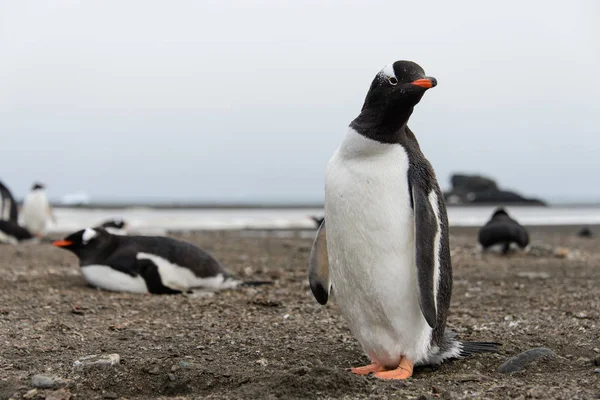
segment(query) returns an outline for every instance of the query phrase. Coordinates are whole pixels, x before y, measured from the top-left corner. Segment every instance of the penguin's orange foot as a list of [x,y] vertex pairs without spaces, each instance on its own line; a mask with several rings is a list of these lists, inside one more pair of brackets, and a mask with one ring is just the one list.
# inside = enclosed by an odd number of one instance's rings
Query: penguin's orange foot
[[373,364],[366,366],[351,368],[350,369],[351,372],[355,374],[362,375],[367,375],[370,373],[374,373],[382,371],[386,371],[384,367],[376,363],[373,363]]
[[414,364],[406,359],[405,357],[402,357],[399,366],[393,370],[376,372],[374,375],[376,378],[388,380],[403,380],[408,378],[412,376]]

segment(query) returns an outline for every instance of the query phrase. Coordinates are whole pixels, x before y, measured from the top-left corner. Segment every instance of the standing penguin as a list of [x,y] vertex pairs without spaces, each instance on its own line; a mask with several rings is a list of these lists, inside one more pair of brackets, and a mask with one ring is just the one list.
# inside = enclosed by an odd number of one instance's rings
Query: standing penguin
[[379,72],[372,83],[359,116],[351,122],[347,135],[328,163],[325,190],[325,220],[318,231],[309,260],[309,279],[312,291],[318,302],[325,305],[333,286],[336,301],[352,332],[371,361],[371,365],[350,369],[357,374],[373,374],[380,379],[405,379],[411,376],[415,364],[438,364],[447,359],[465,356],[472,353],[497,351],[497,343],[462,342],[455,339],[456,334],[445,329],[452,288],[452,272],[450,259],[447,216],[444,199],[431,166],[421,151],[415,136],[407,125],[408,119],[426,91],[437,84],[435,79],[427,76],[419,65],[409,61],[396,61]]
[[175,294],[195,290],[211,292],[243,286],[255,286],[273,283],[269,281],[244,281],[233,278],[212,256],[192,244],[167,237],[133,236],[113,235],[103,228],[88,228],[73,233],[62,240],[55,241],[53,245],[72,252],[79,258],[82,273],[90,285],[106,290],[136,293]]
[[48,221],[50,219],[54,219],[51,207],[47,197],[44,184],[39,183],[35,183],[30,191],[25,198],[23,204],[21,212],[21,225],[28,229],[33,235],[40,237],[45,235]]

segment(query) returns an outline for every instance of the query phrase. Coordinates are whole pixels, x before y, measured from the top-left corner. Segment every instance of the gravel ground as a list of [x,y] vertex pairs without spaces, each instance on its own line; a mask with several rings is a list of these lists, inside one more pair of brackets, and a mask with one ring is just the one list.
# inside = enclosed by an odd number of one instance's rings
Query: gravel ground
[[[533,243],[531,253],[505,256],[478,253],[475,248],[475,229],[452,229],[451,240],[454,271],[454,289],[449,324],[465,340],[496,341],[503,343],[500,354],[484,354],[447,363],[436,369],[418,369],[408,381],[390,382],[350,374],[345,368],[368,363],[333,303],[322,308],[311,296],[307,280],[307,260],[312,242],[311,233],[219,232],[180,233],[173,236],[195,243],[219,258],[234,274],[251,279],[273,279],[274,285],[219,293],[211,297],[134,295],[104,292],[88,287],[80,274],[76,258],[68,252],[44,245],[0,246],[0,399],[19,398],[56,400],[81,399],[225,398],[396,399],[432,398],[453,399],[473,398],[492,399],[600,399],[600,238],[582,239],[575,237],[576,227],[531,228]],[[496,371],[502,363],[521,352],[538,347],[550,348],[556,356],[542,358],[519,372],[504,374]],[[92,355],[102,356],[95,363],[83,358]]]

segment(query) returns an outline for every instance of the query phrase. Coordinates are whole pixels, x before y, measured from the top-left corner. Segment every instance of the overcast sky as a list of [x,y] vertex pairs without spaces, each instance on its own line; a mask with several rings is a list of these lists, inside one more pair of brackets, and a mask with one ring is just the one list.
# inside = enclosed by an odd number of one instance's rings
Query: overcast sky
[[133,199],[322,201],[326,163],[346,133],[349,122],[357,116],[373,76],[385,65],[400,59],[414,60],[439,81],[437,87],[427,92],[409,122],[444,188],[453,172],[483,173],[497,179],[500,185],[530,195],[553,199],[600,199],[600,2],[594,1],[403,1],[163,0],[56,0],[48,1],[0,0],[0,179],[20,198],[36,179],[47,183],[51,197],[84,190],[94,198]]

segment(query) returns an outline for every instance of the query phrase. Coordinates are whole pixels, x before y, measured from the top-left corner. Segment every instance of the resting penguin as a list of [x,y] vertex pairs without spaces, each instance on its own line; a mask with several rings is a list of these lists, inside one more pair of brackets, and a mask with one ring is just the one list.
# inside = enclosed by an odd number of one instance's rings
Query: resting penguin
[[496,352],[498,343],[457,341],[455,333],[445,329],[451,295],[452,279],[448,234],[448,222],[444,200],[431,165],[424,156],[414,135],[407,125],[409,117],[427,89],[436,86],[436,79],[426,76],[420,65],[407,61],[398,61],[382,69],[373,80],[360,114],[351,123],[343,141],[328,163],[325,188],[325,220],[319,229],[309,258],[309,280],[313,294],[320,304],[327,303],[332,286],[340,310],[372,364],[350,370],[357,374],[373,374],[380,379],[405,379],[412,375],[414,365],[439,364],[445,360],[480,352]]
[[523,250],[529,245],[529,236],[527,230],[515,220],[511,218],[503,208],[496,209],[491,218],[479,231],[478,236],[478,241],[483,250],[487,250],[498,245],[502,247],[502,254],[507,254],[512,244],[515,244]]
[[113,235],[102,228],[88,228],[76,232],[61,240],[53,242],[55,246],[71,251],[79,258],[82,274],[91,286],[111,291],[162,294],[174,294],[196,290],[200,291],[211,292],[243,286],[254,286],[272,283],[265,281],[252,281],[246,282],[233,278],[212,256],[189,243],[166,237],[134,236]]
[[18,209],[17,204],[12,194],[8,188],[0,181],[0,220],[11,221],[17,223],[18,219]]
[[20,242],[28,241],[34,238],[34,237],[26,228],[22,227],[17,223],[11,220],[0,220],[0,243],[13,244],[17,244]]
[[124,220],[120,219],[113,219],[104,222],[98,226],[97,227],[106,229],[109,233],[117,235],[125,235],[127,234],[126,229],[127,225]]

